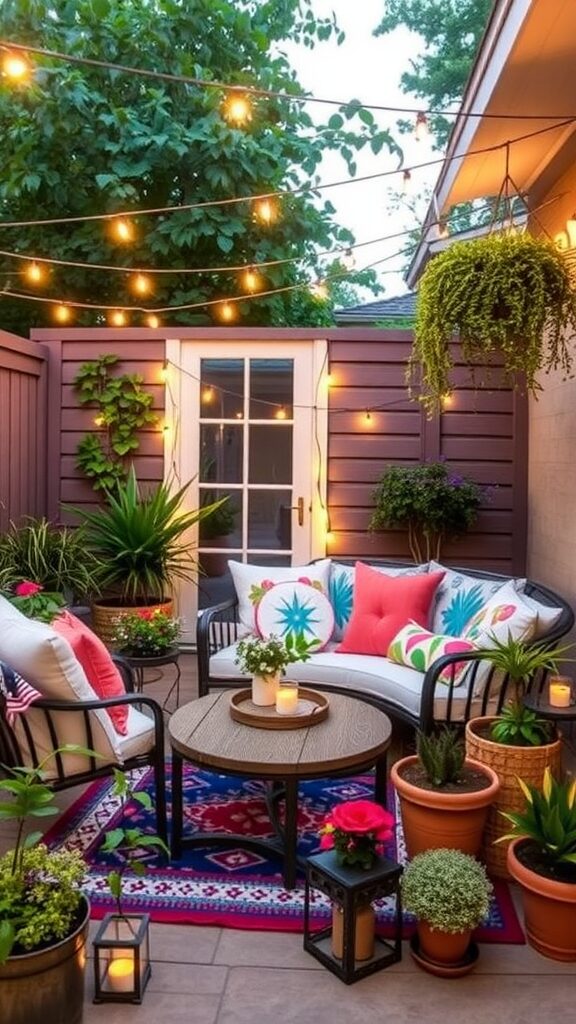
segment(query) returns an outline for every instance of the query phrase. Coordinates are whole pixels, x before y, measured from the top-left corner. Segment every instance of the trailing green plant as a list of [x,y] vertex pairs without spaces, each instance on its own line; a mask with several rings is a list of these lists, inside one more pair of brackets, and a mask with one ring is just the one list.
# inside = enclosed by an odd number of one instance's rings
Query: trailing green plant
[[573,648],[572,644],[560,646],[552,650],[541,644],[530,645],[520,639],[514,639],[510,632],[506,640],[500,640],[493,634],[491,638],[492,647],[481,650],[482,657],[500,672],[508,676],[513,685],[513,695],[503,707],[490,729],[490,736],[495,742],[515,746],[538,746],[550,743],[554,736],[554,728],[552,723],[539,717],[536,712],[524,706],[523,701],[529,681],[539,671],[558,673],[558,661],[566,660],[565,653]]
[[440,557],[442,543],[445,538],[454,538],[466,532],[475,522],[485,493],[482,487],[471,479],[450,471],[445,462],[440,461],[408,466],[389,465],[381,477],[373,494],[375,505],[369,525],[371,532],[392,527],[405,527],[408,531],[408,543],[414,561],[418,563]]
[[289,633],[283,639],[273,635],[267,638],[254,637],[241,640],[238,644],[235,661],[243,673],[262,676],[273,675],[277,672],[283,672],[288,664],[307,661],[314,649],[320,642],[316,639],[307,641],[301,633]]
[[8,769],[9,777],[0,780],[0,790],[11,798],[0,802],[0,821],[15,821],[17,825],[15,847],[0,858],[0,964],[4,963],[14,949],[29,950],[65,937],[70,931],[79,909],[82,896],[80,884],[85,874],[85,865],[80,853],[71,850],[49,851],[44,844],[37,845],[42,836],[40,831],[25,832],[28,818],[44,818],[58,813],[50,786],[46,782],[45,767],[55,755],[70,753],[94,756],[93,752],[77,745],[67,744],[50,753],[35,767],[16,767]]
[[141,493],[133,465],[126,481],[118,481],[115,492],[108,494],[107,505],[94,510],[73,508],[85,524],[87,548],[98,558],[102,566],[101,586],[124,603],[135,605],[161,601],[170,592],[173,580],[196,580],[197,566],[194,543],[185,536],[188,531],[211,512],[214,505],[188,511],[181,511],[190,482],[174,492],[168,483],[159,483],[147,493]]
[[516,385],[518,381],[533,393],[541,389],[537,374],[559,368],[567,375],[571,371],[572,359],[570,339],[576,331],[576,298],[566,261],[550,240],[508,232],[453,244],[429,262],[420,282],[417,306],[413,349],[407,369],[407,378],[412,394],[418,397],[430,414],[441,411],[443,399],[452,391],[450,376],[453,365],[453,335],[458,332],[464,360],[473,368],[489,363],[493,354],[502,355],[505,378]]
[[444,726],[438,733],[426,734],[419,732],[417,736],[417,754],[426,774],[429,783],[436,788],[441,788],[451,784],[458,783],[461,778],[465,759],[465,748],[463,740],[457,730]]
[[498,842],[524,836],[533,840],[538,849],[544,864],[552,875],[562,873],[563,866],[567,866],[571,880],[576,880],[576,780],[570,779],[564,782],[557,781],[552,775],[548,766],[544,772],[542,789],[518,779],[519,784],[526,799],[525,809],[521,812],[505,811],[500,812],[513,826],[513,830],[495,841]]
[[[129,868],[138,876],[146,875],[147,867],[141,858],[142,850],[156,849],[168,855],[169,851],[165,842],[158,836],[147,834],[139,827],[127,828],[117,827],[106,832],[102,849],[102,853],[113,854],[120,862],[119,866],[108,873],[107,879],[110,891],[116,902],[118,915],[123,916],[122,901],[124,875]],[[140,804],[146,811],[152,810],[152,800],[148,792],[133,789],[126,775],[118,769],[114,769],[114,780],[111,791],[113,795],[119,797],[125,802],[133,800]]]
[[97,434],[93,432],[86,434],[79,443],[77,449],[77,465],[91,482],[94,490],[111,491],[128,476],[127,457],[132,457],[139,447],[138,432],[144,427],[153,425],[157,420],[157,415],[151,411],[153,396],[142,387],[143,377],[137,374],[111,375],[110,371],[119,361],[119,355],[105,354],[92,361],[82,364],[73,382],[81,405],[89,405],[97,410],[96,422],[101,431]]
[[87,551],[84,531],[66,526],[56,526],[44,518],[25,517],[21,526],[11,522],[7,531],[0,535],[0,590],[11,590],[24,579],[42,585],[45,591],[71,594],[76,600],[98,590],[100,563],[91,552]]
[[415,856],[405,869],[401,881],[404,908],[429,925],[432,929],[454,934],[473,929],[485,919],[488,914],[493,887],[486,874],[485,868],[475,858],[456,849],[439,848],[428,850]]

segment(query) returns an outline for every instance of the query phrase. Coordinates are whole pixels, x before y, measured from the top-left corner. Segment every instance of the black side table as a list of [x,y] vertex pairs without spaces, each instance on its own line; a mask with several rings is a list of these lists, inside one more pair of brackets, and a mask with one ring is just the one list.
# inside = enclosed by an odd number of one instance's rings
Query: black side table
[[530,693],[524,696],[523,701],[524,706],[534,711],[543,718],[559,722],[565,721],[570,722],[576,720],[576,703],[572,703],[567,707],[558,707],[550,704],[545,691],[537,693]]
[[179,663],[180,647],[172,646],[165,651],[163,655],[144,657],[136,657],[124,656],[126,660],[134,671],[135,679],[135,691],[142,694],[145,681],[145,670],[173,665],[176,671],[175,678],[162,706],[165,711],[173,692],[176,691],[176,708],[179,704],[179,697],[181,670]]
[[[398,863],[381,857],[370,870],[341,866],[333,850],[308,857],[306,868],[304,919],[304,948],[348,985],[402,959],[402,916],[400,880],[403,869]],[[375,953],[369,960],[355,962],[356,914],[361,906],[385,896],[394,896],[395,902],[394,935],[391,942],[375,936]],[[317,930],[310,930],[310,900],[312,888],[320,889],[343,911],[342,936],[342,958],[337,957],[332,950],[332,926]]]

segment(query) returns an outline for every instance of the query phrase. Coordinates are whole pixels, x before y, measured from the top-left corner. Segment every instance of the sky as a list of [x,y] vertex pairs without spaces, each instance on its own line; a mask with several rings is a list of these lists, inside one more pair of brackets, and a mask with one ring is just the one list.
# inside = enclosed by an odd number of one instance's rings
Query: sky
[[[316,96],[346,100],[357,98],[365,103],[405,106],[418,106],[415,100],[401,92],[399,85],[401,73],[409,66],[410,58],[418,55],[423,44],[419,36],[402,28],[389,35],[374,37],[372,33],[385,13],[385,0],[315,0],[314,11],[320,17],[334,11],[340,28],[346,33],[346,40],[340,47],[331,41],[319,44],[311,51],[299,46],[286,48],[301,85]],[[400,175],[368,182],[349,184],[323,192],[337,209],[336,219],[355,233],[357,242],[363,242],[414,226],[414,219],[407,211],[389,212],[389,196],[391,189],[401,189]],[[417,142],[410,136],[400,136],[395,126],[396,115],[374,112],[381,126],[389,128],[405,150],[405,166],[434,157],[428,142]],[[385,149],[378,155],[361,152],[357,157],[358,176],[377,173],[398,167],[398,158]],[[408,290],[401,273],[383,273],[389,269],[399,270],[406,258],[398,257],[376,269],[385,290],[378,299],[403,294]],[[356,255],[358,266],[393,255],[403,246],[403,239],[363,247]],[[336,154],[329,154],[324,160],[321,173],[322,183],[348,178],[347,166]],[[434,183],[439,168],[412,173],[411,185],[416,193],[425,185]],[[362,291],[362,301],[373,301],[376,297],[367,291]],[[317,118],[322,108],[312,105],[309,111]],[[419,212],[424,215],[426,208],[425,203]]]

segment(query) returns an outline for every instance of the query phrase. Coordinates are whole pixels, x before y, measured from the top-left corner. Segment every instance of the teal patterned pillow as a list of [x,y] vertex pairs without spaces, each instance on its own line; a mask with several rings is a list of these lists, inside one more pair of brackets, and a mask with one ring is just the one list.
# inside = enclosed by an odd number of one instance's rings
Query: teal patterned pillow
[[430,565],[430,571],[445,570],[445,576],[437,591],[432,612],[432,631],[436,634],[448,634],[454,637],[466,635],[468,625],[499,590],[506,586],[506,581],[498,580],[488,580],[453,571],[433,561]]

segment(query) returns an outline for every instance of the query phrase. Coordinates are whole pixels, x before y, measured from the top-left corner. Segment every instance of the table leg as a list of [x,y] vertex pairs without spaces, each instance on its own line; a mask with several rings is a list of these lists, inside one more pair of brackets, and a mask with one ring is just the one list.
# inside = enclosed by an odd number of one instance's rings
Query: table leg
[[386,753],[376,762],[375,769],[375,787],[374,789],[375,801],[385,807],[387,803],[387,779],[388,775],[387,768],[387,757]]
[[172,813],[171,846],[171,859],[178,860],[182,855],[183,806],[183,759],[177,751],[172,750],[172,767],[171,771],[172,783]]
[[286,778],[285,783],[285,813],[284,836],[284,857],[283,880],[286,889],[293,889],[296,885],[297,861],[297,816],[298,782],[296,778]]

